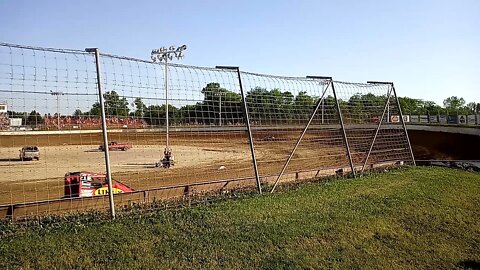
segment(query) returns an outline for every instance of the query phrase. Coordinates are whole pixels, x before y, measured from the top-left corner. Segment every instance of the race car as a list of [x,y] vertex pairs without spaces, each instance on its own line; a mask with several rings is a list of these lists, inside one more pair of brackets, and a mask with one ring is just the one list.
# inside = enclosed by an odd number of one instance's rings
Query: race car
[[[70,198],[89,197],[108,194],[108,188],[107,179],[105,174],[82,171],[83,172],[70,172],[65,174],[64,183],[64,198]],[[114,194],[119,193],[125,193],[134,191],[133,189],[126,185],[116,180],[112,180],[112,191]]]
[[[132,146],[131,144],[130,144],[114,142],[110,142],[109,144],[108,142],[108,147],[109,151],[120,150],[125,151],[133,147]],[[99,150],[101,151],[105,151],[105,147],[103,143],[102,145],[99,146]]]

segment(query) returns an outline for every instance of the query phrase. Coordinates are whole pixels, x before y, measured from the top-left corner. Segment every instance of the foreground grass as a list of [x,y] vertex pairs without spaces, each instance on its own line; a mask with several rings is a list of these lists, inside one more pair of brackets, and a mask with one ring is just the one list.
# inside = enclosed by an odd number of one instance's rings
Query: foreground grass
[[419,167],[399,170],[384,174],[372,175],[354,180],[338,180],[325,183],[306,184],[297,189],[264,196],[255,196],[233,201],[219,202],[209,206],[199,206],[183,209],[128,215],[115,221],[105,221],[99,220],[87,223],[67,223],[45,229],[29,230],[0,238],[0,269],[67,269],[118,268],[122,269],[221,268],[241,269],[274,268],[436,268],[475,267],[480,260],[480,174],[441,168],[423,168]]

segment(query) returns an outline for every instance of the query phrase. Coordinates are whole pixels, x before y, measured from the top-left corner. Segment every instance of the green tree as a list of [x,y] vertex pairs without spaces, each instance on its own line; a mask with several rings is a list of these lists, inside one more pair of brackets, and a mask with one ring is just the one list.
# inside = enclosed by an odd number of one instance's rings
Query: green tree
[[95,102],[92,106],[90,110],[86,115],[91,116],[100,116],[101,114],[101,107],[99,102]]
[[468,114],[475,114],[480,113],[480,103],[471,102],[466,105],[468,112]]
[[82,111],[80,109],[76,109],[73,114],[74,116],[79,117],[83,115]]
[[443,101],[444,108],[451,114],[454,113],[458,113],[459,110],[465,105],[465,101],[463,98],[459,98],[456,96],[452,96],[447,98]]
[[256,122],[260,124],[266,121],[268,117],[270,109],[269,104],[269,91],[264,88],[259,87],[255,87],[248,92],[246,96],[246,101],[249,113],[250,119],[252,122]]
[[[346,119],[348,119],[352,122],[357,123],[371,122],[372,117],[379,117],[382,115],[387,99],[388,98],[384,95],[377,96],[372,93],[364,94],[358,93],[350,97],[348,101],[348,110],[342,109]],[[390,100],[390,104],[392,104],[392,100]]]
[[107,116],[113,116],[124,117],[128,116],[130,110],[128,106],[129,105],[127,99],[124,97],[120,97],[116,91],[109,91],[111,92],[107,92],[104,94],[105,104],[105,112]]
[[242,117],[241,96],[240,94],[233,92],[221,87],[219,83],[212,82],[207,84],[200,92],[205,95],[203,102],[196,107],[202,111],[202,122],[205,124],[210,124],[215,123],[220,124],[220,121],[226,124],[235,122]]
[[446,110],[434,102],[432,101],[423,101],[423,106],[421,109],[419,114],[428,115],[435,115],[446,114]]
[[[162,126],[166,125],[166,109],[165,111],[166,106],[164,105],[151,105],[147,107],[146,106],[144,119],[149,125],[153,125]],[[169,105],[169,125],[173,125],[177,124],[181,122],[181,120],[179,116],[179,109],[174,106],[170,104]]]
[[35,125],[35,126],[43,123],[44,121],[44,120],[40,114],[34,110],[32,111],[31,111],[26,120],[26,125]]
[[315,108],[315,99],[307,94],[305,91],[300,91],[294,100],[294,112],[299,118],[300,119],[308,119],[313,112]]
[[146,110],[147,112],[147,107],[143,102],[141,98],[137,97],[134,101],[133,104],[135,107],[135,111],[133,112],[133,116],[137,117],[141,117],[142,119],[145,115]]
[[424,104],[423,100],[406,97],[399,97],[399,101],[402,109],[402,112],[407,115],[414,115],[423,114],[420,112],[422,109]]
[[[260,87],[256,87],[247,93],[246,100],[251,120],[262,124],[272,124],[290,122],[296,115],[296,109],[294,95],[288,91],[282,92],[280,89],[276,88],[269,90]],[[311,98],[304,91],[297,101],[298,108],[301,108],[308,103],[307,98]]]
[[[129,105],[127,99],[124,97],[120,97],[116,91],[109,91],[104,94],[105,113],[107,117],[115,116],[120,117],[125,117],[129,115],[130,110],[128,106]],[[92,106],[90,110],[86,115],[95,116],[101,116],[101,107],[99,102],[95,102]]]

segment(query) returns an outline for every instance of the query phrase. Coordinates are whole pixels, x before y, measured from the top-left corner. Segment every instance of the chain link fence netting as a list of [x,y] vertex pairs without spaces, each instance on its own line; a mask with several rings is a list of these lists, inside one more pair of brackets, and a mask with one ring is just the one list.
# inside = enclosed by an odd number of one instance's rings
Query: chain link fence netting
[[[114,193],[115,205],[141,204],[164,200],[186,200],[198,194],[227,192],[242,187],[255,187],[262,192],[279,183],[311,179],[336,174],[354,174],[375,166],[405,162],[414,163],[393,84],[360,84],[334,81],[330,78],[296,78],[240,72],[238,68],[212,68],[160,63],[100,53],[98,60],[94,54],[78,50],[31,47],[1,43],[0,48],[0,204],[1,218],[9,217],[18,218],[92,209],[108,209],[108,192]],[[100,75],[107,133],[102,133],[102,116],[97,75]],[[107,182],[106,151],[109,157],[112,186]],[[109,136],[107,146],[103,142],[103,135]]]

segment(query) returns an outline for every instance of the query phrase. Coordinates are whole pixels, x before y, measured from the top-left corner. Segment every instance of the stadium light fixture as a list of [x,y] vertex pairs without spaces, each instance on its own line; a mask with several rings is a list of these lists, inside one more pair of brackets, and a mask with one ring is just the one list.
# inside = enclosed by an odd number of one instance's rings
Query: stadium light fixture
[[153,49],[151,52],[151,58],[153,62],[164,62],[165,64],[164,78],[165,96],[166,127],[166,146],[164,152],[164,158],[156,165],[159,166],[169,168],[173,163],[173,158],[169,143],[169,110],[168,81],[168,62],[175,58],[179,60],[184,57],[184,52],[187,48],[187,46],[183,45],[179,47],[172,46],[167,49],[166,47],[161,47],[157,49]]

